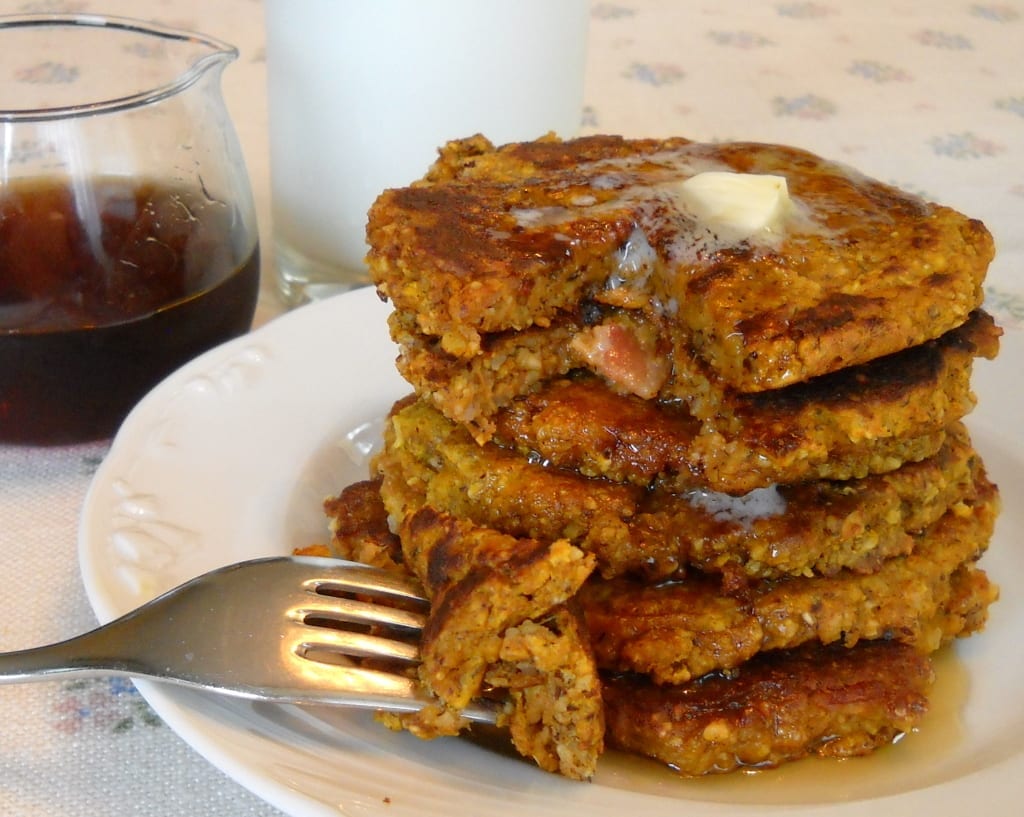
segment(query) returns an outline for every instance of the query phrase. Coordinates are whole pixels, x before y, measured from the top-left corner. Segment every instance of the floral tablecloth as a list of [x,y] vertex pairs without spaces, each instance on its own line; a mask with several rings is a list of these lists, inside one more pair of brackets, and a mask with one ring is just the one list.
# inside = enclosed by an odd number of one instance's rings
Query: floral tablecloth
[[[674,134],[704,140],[748,139],[791,143],[855,165],[867,173],[958,208],[985,221],[996,237],[1000,253],[989,274],[988,307],[1009,332],[1024,330],[1024,3],[899,0],[756,2],[750,0],[594,0],[583,131],[658,136]],[[0,687],[0,814],[18,817],[65,815],[192,815],[270,815],[278,813],[209,765],[160,721],[128,681],[95,680]],[[65,638],[94,625],[76,563],[76,527],[83,496],[108,447],[105,443],[50,449],[0,447],[0,551],[4,563],[0,590],[0,650],[10,650]],[[0,1],[0,13],[78,11],[124,14],[203,31],[239,45],[242,58],[225,74],[225,93],[246,152],[264,237],[269,226],[269,211],[262,9],[259,0],[37,0],[29,2]],[[267,264],[257,322],[262,324],[282,312]],[[55,66],[37,66],[29,53],[24,62],[37,79]]]

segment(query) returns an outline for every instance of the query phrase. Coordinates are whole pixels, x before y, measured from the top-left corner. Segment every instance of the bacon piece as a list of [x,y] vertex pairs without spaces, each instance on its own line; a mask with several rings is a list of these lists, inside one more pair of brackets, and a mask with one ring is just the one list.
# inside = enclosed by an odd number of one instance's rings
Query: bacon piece
[[604,323],[586,329],[577,334],[571,342],[571,349],[592,370],[609,382],[617,390],[647,399],[656,397],[672,372],[668,356],[659,353],[655,337],[649,339],[631,331],[624,326],[612,323]]

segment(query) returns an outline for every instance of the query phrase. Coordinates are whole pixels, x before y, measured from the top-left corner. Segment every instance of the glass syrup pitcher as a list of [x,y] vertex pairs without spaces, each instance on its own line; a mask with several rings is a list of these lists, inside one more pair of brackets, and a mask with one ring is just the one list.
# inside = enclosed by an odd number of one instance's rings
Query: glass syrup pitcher
[[132,406],[158,381],[190,358],[250,328],[259,291],[259,251],[254,204],[241,150],[221,94],[222,69],[237,57],[237,49],[209,37],[124,18],[84,15],[0,16],[0,443],[54,444],[105,438],[113,433]]

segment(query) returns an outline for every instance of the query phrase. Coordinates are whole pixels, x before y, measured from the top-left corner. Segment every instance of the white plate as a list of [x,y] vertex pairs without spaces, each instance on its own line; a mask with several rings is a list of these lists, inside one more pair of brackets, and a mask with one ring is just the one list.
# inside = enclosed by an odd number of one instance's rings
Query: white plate
[[[1024,622],[1024,602],[1018,590],[1024,571],[1024,550],[1016,540],[1024,526],[1020,489],[1024,475],[1024,406],[1018,380],[1024,360],[1024,333],[1008,333],[998,362],[977,364],[975,383],[981,402],[970,422],[976,443],[1003,492],[1005,507],[985,566],[1006,588],[985,633],[958,645],[958,659],[941,661],[937,706],[918,734],[870,759],[839,763],[803,762],[770,773],[706,781],[683,781],[647,762],[607,755],[593,784],[577,784],[540,772],[526,763],[459,739],[425,742],[380,728],[367,713],[259,705],[143,682],[138,687],[162,718],[205,757],[259,796],[292,815],[377,815],[618,817],[626,811],[652,817],[675,815],[863,814],[866,809],[888,815],[959,816],[981,802],[987,817],[1018,815],[1024,767],[1024,653],[1018,645]],[[377,442],[382,414],[408,389],[395,372],[385,321],[388,310],[370,290],[362,290],[289,313],[254,333],[204,355],[173,375],[144,400],[124,423],[88,494],[80,527],[80,562],[89,598],[100,620],[108,620],[198,573],[236,560],[279,553],[326,538],[320,501],[366,473],[366,446]]]

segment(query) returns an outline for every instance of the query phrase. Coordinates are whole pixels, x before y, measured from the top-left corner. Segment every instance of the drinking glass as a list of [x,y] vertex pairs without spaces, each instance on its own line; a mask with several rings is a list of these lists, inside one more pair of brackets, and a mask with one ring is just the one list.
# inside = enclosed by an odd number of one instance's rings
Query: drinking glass
[[367,210],[383,188],[405,185],[423,175],[444,142],[481,133],[496,143],[533,139],[552,131],[566,137],[576,134],[581,124],[586,33],[589,13],[587,0],[301,0],[266,0],[266,13],[273,236],[278,288],[290,306],[367,283],[365,229]]

